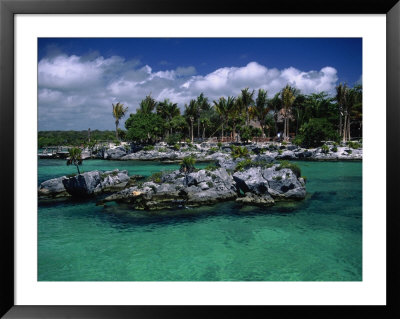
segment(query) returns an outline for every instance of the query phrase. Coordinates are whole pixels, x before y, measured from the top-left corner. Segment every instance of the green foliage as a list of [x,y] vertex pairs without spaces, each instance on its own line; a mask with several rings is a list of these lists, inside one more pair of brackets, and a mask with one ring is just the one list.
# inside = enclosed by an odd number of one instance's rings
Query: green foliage
[[325,144],[321,146],[321,152],[326,154],[329,153],[329,147]]
[[333,146],[331,149],[332,152],[337,152],[338,150],[337,146]]
[[205,167],[205,170],[209,171],[213,171],[218,169],[218,167],[213,163],[208,165]]
[[162,172],[156,172],[154,173],[150,176],[148,177],[148,181],[151,181],[155,183],[161,183],[162,181],[162,177],[164,173]]
[[278,154],[281,155],[282,155],[283,152],[282,149],[278,149]]
[[167,149],[164,147],[160,147],[158,150],[158,152],[163,152],[161,153],[167,152]]
[[303,138],[299,135],[298,135],[293,139],[292,144],[293,144],[297,146],[301,146],[303,142]]
[[195,166],[196,160],[194,157],[190,156],[186,157],[184,157],[180,163],[180,171],[185,173],[185,174],[193,172],[195,170]]
[[75,165],[79,174],[80,174],[79,165],[82,165],[82,159],[81,154],[82,156],[82,150],[78,148],[73,148],[69,149],[69,157],[66,162],[67,166],[71,165]]
[[274,169],[278,171],[285,168],[292,170],[293,173],[298,177],[302,176],[301,175],[301,171],[300,167],[296,164],[292,163],[288,161],[280,161],[278,166]]
[[251,127],[247,126],[242,126],[240,129],[240,136],[242,141],[245,142],[246,142],[252,139],[253,137],[253,132]]
[[362,145],[360,143],[356,142],[348,141],[347,144],[347,146],[353,149],[358,149],[362,147]]
[[307,177],[305,176],[301,176],[301,177],[304,181],[305,183],[307,181]]
[[231,155],[234,159],[239,158],[244,158],[249,157],[249,152],[247,148],[245,147],[238,146],[232,145],[231,150]]
[[274,176],[273,179],[278,181],[282,180],[282,176]]
[[283,140],[282,145],[286,146],[288,144],[285,140],[284,142]]
[[182,135],[178,133],[174,133],[176,134],[171,134],[167,137],[166,141],[168,145],[172,146],[177,144],[182,138]]
[[142,113],[131,114],[129,118],[126,120],[125,125],[128,131],[127,134],[127,139],[134,142],[141,143],[150,143],[161,137],[164,129],[164,122],[162,118],[158,115],[153,113],[146,113],[142,112]]
[[210,181],[208,181],[207,184],[209,188],[211,188],[215,185]]
[[223,143],[219,142],[218,141],[217,146],[220,150],[222,148],[222,144]]
[[249,159],[245,159],[247,160],[244,160],[238,163],[235,168],[235,171],[242,171],[247,168],[251,167],[252,161]]
[[219,148],[215,147],[211,147],[208,151],[208,154],[214,154],[214,153],[219,151]]
[[119,139],[123,141],[127,141],[126,140],[127,131],[125,130],[123,130],[119,128],[117,130]]
[[318,147],[322,145],[324,141],[330,140],[337,141],[339,140],[339,135],[328,120],[324,118],[313,118],[309,120],[309,122],[304,124],[300,129],[299,139],[301,139],[301,146],[306,147]]
[[345,151],[349,154],[352,154],[352,150],[350,149],[349,149]]
[[[41,148],[52,146],[68,146],[81,145],[88,140],[88,130],[83,130],[81,131],[38,131],[38,147]],[[93,130],[90,135],[91,135],[91,141],[110,141],[115,140],[115,132],[110,130],[105,131]]]
[[177,143],[177,145],[176,143],[173,147],[174,150],[179,151],[181,147],[181,145]]
[[268,168],[273,167],[273,165],[275,164],[264,161],[253,161],[250,159],[245,159],[237,164],[235,168],[235,171],[242,171],[249,168],[254,167]]
[[154,150],[154,146],[152,145],[146,145],[148,146],[144,146],[143,149],[145,151],[150,151]]

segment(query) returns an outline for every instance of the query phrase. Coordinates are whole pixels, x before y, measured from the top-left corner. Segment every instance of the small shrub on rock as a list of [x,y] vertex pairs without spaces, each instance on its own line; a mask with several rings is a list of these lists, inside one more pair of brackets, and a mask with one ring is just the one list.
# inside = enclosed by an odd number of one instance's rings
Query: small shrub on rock
[[321,152],[325,154],[329,153],[329,147],[328,146],[324,144],[323,146],[322,144],[321,151]]
[[249,152],[247,148],[245,147],[238,146],[232,145],[231,150],[231,155],[234,159],[239,158],[244,158],[249,157]]
[[152,145],[146,145],[148,146],[144,146],[143,149],[145,151],[150,151],[154,150],[154,146]]
[[292,170],[292,171],[296,176],[297,178],[301,176],[301,170],[299,166],[293,163],[291,163],[288,161],[281,161],[279,166],[276,167],[277,172],[278,171],[285,168]]

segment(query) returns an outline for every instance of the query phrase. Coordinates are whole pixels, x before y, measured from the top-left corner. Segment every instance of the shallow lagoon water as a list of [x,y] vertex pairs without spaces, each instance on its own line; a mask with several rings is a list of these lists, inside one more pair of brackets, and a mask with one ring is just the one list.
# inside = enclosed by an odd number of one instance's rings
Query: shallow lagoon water
[[[307,180],[307,197],[304,201],[292,203],[281,203],[273,207],[265,208],[242,206],[229,202],[206,207],[155,212],[134,211],[122,205],[95,206],[95,201],[73,201],[39,204],[38,211],[38,281],[358,281],[362,280],[362,162],[297,162]],[[149,175],[160,170],[177,168],[177,164],[167,164],[152,162],[87,160],[81,168],[84,172],[94,170],[127,169],[130,174]],[[76,167],[66,166],[64,160],[39,160],[38,182],[51,178],[74,173]],[[208,164],[198,164],[202,168]]]

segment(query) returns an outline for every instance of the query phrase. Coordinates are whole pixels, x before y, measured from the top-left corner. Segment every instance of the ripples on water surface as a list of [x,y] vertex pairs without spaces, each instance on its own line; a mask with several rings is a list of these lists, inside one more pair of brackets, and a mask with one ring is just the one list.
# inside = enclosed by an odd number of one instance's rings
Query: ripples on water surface
[[[362,279],[362,162],[298,162],[302,169],[302,175],[307,176],[307,199],[301,202],[280,204],[272,208],[242,207],[229,202],[207,207],[158,212],[133,211],[123,205],[111,204],[106,207],[96,206],[94,201],[70,201],[38,205],[38,280],[45,281],[358,281]],[[84,162],[83,171],[89,171],[94,169],[107,170],[116,168],[128,170],[130,174],[148,175],[162,169],[172,169],[178,166],[148,162],[123,162],[93,160]],[[50,178],[73,173],[75,168],[66,166],[65,161],[53,160],[39,160],[39,182]]]

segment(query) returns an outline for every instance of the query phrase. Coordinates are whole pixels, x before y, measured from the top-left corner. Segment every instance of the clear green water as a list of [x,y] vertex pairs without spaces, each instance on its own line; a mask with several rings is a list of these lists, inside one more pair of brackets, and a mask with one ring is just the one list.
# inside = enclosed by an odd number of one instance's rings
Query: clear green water
[[[38,205],[38,280],[43,281],[358,281],[362,280],[362,162],[298,162],[302,169],[302,175],[307,176],[307,199],[303,202],[280,204],[271,208],[241,207],[233,203],[222,203],[214,206],[165,212],[146,212],[132,211],[128,208],[114,204],[107,207],[96,206],[93,201],[75,202],[71,201]],[[93,160],[84,162],[83,170],[87,171],[95,169],[107,170],[115,168],[126,169],[132,174],[148,175],[161,169],[171,169],[178,166],[148,162],[123,162]],[[55,160],[39,160],[38,181],[73,173],[76,168],[65,166],[65,161]]]

